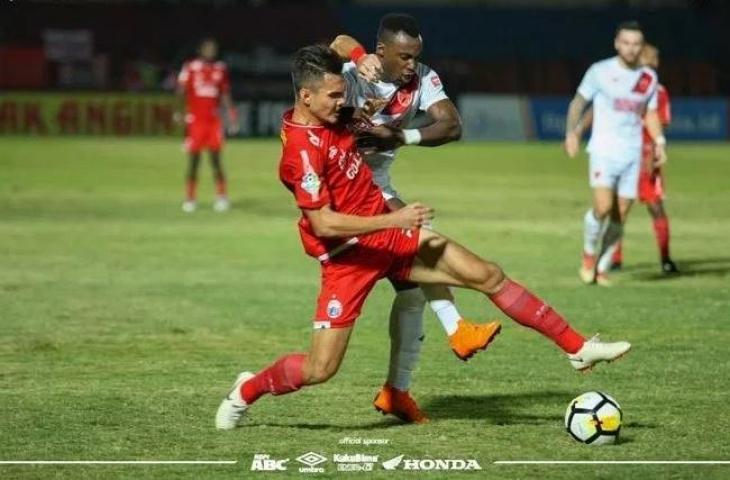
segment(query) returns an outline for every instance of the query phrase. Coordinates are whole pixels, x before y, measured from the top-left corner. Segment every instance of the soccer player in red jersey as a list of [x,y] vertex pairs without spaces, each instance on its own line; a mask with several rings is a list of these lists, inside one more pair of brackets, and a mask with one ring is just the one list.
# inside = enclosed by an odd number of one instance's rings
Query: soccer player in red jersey
[[223,128],[219,112],[221,103],[226,110],[229,122],[229,131],[234,134],[238,129],[237,112],[231,99],[229,74],[225,63],[216,60],[218,53],[218,45],[214,39],[208,38],[201,41],[198,57],[185,63],[178,77],[178,94],[184,97],[186,105],[185,121],[186,129],[185,147],[189,155],[189,163],[186,178],[186,197],[181,209],[188,213],[195,211],[196,207],[197,174],[202,149],[210,150],[210,157],[215,179],[217,198],[213,208],[217,211],[224,211],[231,207],[227,196],[227,185],[220,154],[224,138]]
[[[642,165],[639,177],[639,188],[638,192],[639,200],[646,205],[653,222],[653,227],[660,256],[660,263],[663,274],[679,274],[679,269],[670,257],[670,237],[669,220],[664,207],[664,178],[662,168],[654,166],[654,143],[645,126],[643,132]],[[657,91],[658,99],[658,105],[657,112],[664,127],[668,126],[671,122],[671,109],[669,95],[667,89],[660,84]],[[640,57],[640,63],[655,70],[659,68],[659,51],[656,46],[646,43],[643,48]],[[620,269],[623,261],[621,242],[613,255],[612,264],[612,269]]]
[[566,353],[574,368],[586,371],[599,361],[612,361],[629,351],[629,342],[603,343],[597,337],[587,340],[570,326],[560,314],[522,286],[508,278],[497,264],[484,260],[456,242],[432,230],[419,228],[433,217],[433,210],[419,202],[391,212],[357,148],[354,123],[345,119],[345,81],[342,75],[342,61],[335,51],[325,46],[308,46],[295,53],[292,75],[296,94],[295,107],[284,114],[282,131],[283,149],[279,172],[281,180],[294,197],[302,213],[298,226],[305,252],[321,261],[321,289],[317,304],[309,352],[287,354],[256,374],[242,371],[216,413],[216,428],[224,430],[235,429],[253,403],[265,394],[280,395],[298,391],[301,387],[325,382],[336,373],[344,357],[353,327],[365,300],[377,281],[382,278],[426,284],[439,284],[472,289],[484,294],[509,317],[551,339]]

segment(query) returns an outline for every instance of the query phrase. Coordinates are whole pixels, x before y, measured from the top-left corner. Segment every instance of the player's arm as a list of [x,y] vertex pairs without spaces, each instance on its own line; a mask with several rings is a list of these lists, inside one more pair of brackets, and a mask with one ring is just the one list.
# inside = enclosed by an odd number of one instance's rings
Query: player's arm
[[369,129],[359,141],[359,146],[366,150],[370,148],[377,150],[392,150],[405,145],[437,146],[461,139],[462,129],[460,116],[454,104],[447,98],[436,102],[426,110],[433,123],[418,129],[403,129],[387,125],[380,125]]
[[565,139],[564,146],[567,153],[570,158],[574,158],[579,151],[581,138],[583,130],[581,129],[582,125],[581,120],[583,116],[583,112],[588,104],[588,100],[579,93],[577,93],[570,103],[568,110],[566,122]]
[[382,65],[379,57],[374,54],[368,54],[363,46],[354,38],[347,35],[338,35],[329,46],[340,56],[341,60],[352,61],[356,65],[358,73],[363,79],[372,82],[378,81],[382,73]]
[[579,122],[579,124],[576,128],[579,138],[582,138],[583,133],[587,130],[591,128],[593,120],[593,107],[589,106],[588,108],[582,116]]
[[336,212],[326,205],[318,209],[302,209],[310,224],[315,235],[322,238],[348,237],[365,234],[389,228],[402,228],[406,229],[417,228],[433,218],[433,210],[428,206],[418,203],[413,203],[393,212],[375,216],[363,216],[349,215]]
[[238,116],[238,112],[233,101],[230,91],[226,91],[221,94],[221,102],[226,112],[228,119],[228,127],[229,133],[234,134],[238,132],[240,127]]
[[657,167],[667,163],[666,144],[666,139],[663,133],[663,126],[657,110],[655,109],[649,109],[646,114],[645,119],[645,125],[648,132],[654,143],[654,151],[655,157],[654,166]]
[[187,64],[184,64],[176,80],[175,94],[177,101],[173,115],[173,120],[179,124],[184,124],[186,108],[186,89],[189,78],[189,73]]

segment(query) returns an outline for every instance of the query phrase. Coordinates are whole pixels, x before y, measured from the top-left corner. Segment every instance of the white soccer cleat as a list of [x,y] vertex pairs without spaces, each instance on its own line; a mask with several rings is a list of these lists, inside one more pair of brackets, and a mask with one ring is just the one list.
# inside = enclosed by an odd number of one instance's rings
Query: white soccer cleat
[[218,197],[215,202],[213,207],[214,211],[218,212],[222,212],[226,211],[230,209],[230,201],[225,197]]
[[585,372],[591,369],[597,363],[603,361],[610,362],[618,359],[630,351],[632,345],[628,342],[623,341],[615,342],[601,342],[598,334],[586,341],[581,349],[574,354],[568,354],[568,357],[573,367],[577,370]]
[[241,372],[238,376],[230,391],[221,403],[217,411],[215,421],[217,430],[230,430],[236,428],[244,416],[249,407],[241,396],[240,391],[241,385],[255,376],[252,372]]
[[187,213],[191,213],[195,211],[197,207],[197,205],[196,201],[192,200],[187,200],[183,202],[182,207],[183,212]]
[[582,260],[581,267],[579,271],[579,275],[583,283],[588,284],[593,284],[596,280],[596,261],[595,256],[587,254],[584,251]]
[[603,272],[598,272],[595,277],[595,283],[600,286],[603,287],[611,287],[613,286],[613,282],[610,278],[607,273]]

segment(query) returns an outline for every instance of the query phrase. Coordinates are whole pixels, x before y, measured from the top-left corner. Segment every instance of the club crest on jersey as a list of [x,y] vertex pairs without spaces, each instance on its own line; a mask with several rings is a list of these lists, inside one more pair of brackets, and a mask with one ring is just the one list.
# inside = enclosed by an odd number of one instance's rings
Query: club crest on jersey
[[632,90],[634,93],[643,94],[647,93],[648,90],[652,83],[653,79],[651,75],[646,72],[642,72],[637,82]]
[[333,298],[328,302],[326,311],[329,318],[335,319],[341,316],[343,309],[341,302],[335,298]]

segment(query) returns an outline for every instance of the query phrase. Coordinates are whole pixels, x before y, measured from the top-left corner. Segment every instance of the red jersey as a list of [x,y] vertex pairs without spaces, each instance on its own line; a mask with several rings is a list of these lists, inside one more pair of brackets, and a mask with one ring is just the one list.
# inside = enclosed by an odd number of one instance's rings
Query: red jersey
[[[283,115],[281,135],[283,145],[279,173],[281,182],[294,194],[298,208],[317,210],[328,204],[332,210],[344,214],[362,216],[373,216],[387,212],[385,201],[379,188],[373,183],[371,170],[364,162],[357,149],[354,135],[344,126],[306,126],[292,122],[292,109]],[[320,238],[315,235],[307,218],[303,214],[298,223],[301,238],[306,254],[319,258],[346,243],[352,243],[357,240],[338,238]]]
[[200,59],[195,59],[185,63],[178,77],[178,83],[185,91],[187,112],[191,117],[191,121],[218,119],[220,100],[221,95],[230,91],[230,81],[226,64],[220,61],[210,62]]
[[[659,84],[657,87],[657,111],[661,124],[665,127],[671,123],[671,109],[669,95],[667,90],[663,85]],[[642,130],[643,140],[644,145],[653,146],[653,141],[645,125]]]

